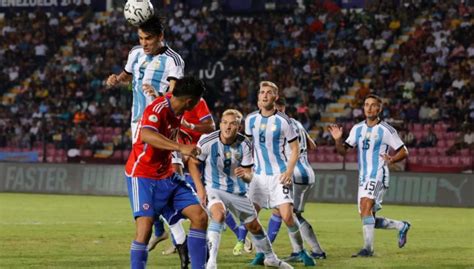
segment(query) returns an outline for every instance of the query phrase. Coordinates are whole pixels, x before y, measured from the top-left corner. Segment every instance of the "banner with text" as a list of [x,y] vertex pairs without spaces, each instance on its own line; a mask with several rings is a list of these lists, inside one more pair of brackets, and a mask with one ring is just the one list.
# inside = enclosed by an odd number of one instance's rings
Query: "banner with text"
[[[20,192],[43,193],[100,195],[128,195],[123,166],[115,165],[41,164],[0,163],[0,192]],[[474,188],[474,178],[472,174],[446,174],[393,172],[390,176],[390,187],[384,197],[384,203],[437,206],[474,207],[474,197],[470,194]],[[353,171],[325,171],[317,170],[316,175],[316,184],[309,197],[309,201],[344,203],[356,203],[358,186],[357,173]]]
[[39,9],[46,11],[50,11],[67,12],[75,9],[80,6],[87,7],[91,9],[92,11],[97,12],[106,11],[106,2],[108,1],[102,0],[0,0],[0,13],[10,13],[27,11],[28,12],[33,12]]

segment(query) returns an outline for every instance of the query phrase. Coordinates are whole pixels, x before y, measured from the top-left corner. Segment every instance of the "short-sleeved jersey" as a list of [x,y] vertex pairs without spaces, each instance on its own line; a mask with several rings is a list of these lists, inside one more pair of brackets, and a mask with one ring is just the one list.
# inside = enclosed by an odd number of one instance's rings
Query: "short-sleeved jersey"
[[156,55],[146,55],[142,47],[143,46],[136,46],[130,51],[126,65],[124,69],[125,72],[132,75],[132,86],[133,96],[132,113],[131,117],[133,122],[137,122],[140,120],[146,106],[152,102],[152,98],[144,93],[142,88],[143,84],[149,84],[155,88],[162,96],[168,89],[170,80],[182,78],[184,74],[184,62],[181,56],[168,47],[164,47],[162,51]]
[[[310,177],[307,171],[313,169],[310,164],[308,159],[307,152],[308,151],[307,144],[307,139],[308,135],[305,129],[302,124],[298,121],[292,118],[290,118],[292,125],[296,132],[298,136],[299,145],[300,151],[300,155],[295,167],[299,172],[298,174],[302,177],[294,177],[294,182],[298,184],[313,184],[315,181],[314,177]],[[285,147],[285,151],[289,157],[291,153],[291,149],[288,142]]]
[[[197,124],[201,123],[204,120],[209,118],[213,119],[210,111],[205,100],[201,98],[198,104],[190,111],[186,111],[183,116],[183,117],[188,123]],[[191,137],[191,143],[196,144],[200,137],[201,137],[202,133],[196,131],[182,126],[180,130],[184,132],[187,134]]]
[[169,139],[174,140],[179,130],[181,120],[181,116],[176,116],[171,107],[169,99],[165,97],[159,97],[146,108],[138,129],[139,133],[137,142],[133,144],[131,152],[125,168],[127,176],[134,177],[142,177],[154,179],[162,179],[168,177],[173,173],[171,151],[158,149],[151,146],[145,143],[141,140],[140,133],[143,128],[148,128],[159,133]]
[[291,122],[287,115],[283,113],[275,111],[273,115],[266,117],[262,116],[260,112],[256,111],[248,115],[245,120],[245,133],[248,137],[252,137],[254,151],[255,169],[255,173],[259,175],[266,175],[268,176],[282,174],[287,170],[287,157],[285,153],[285,144],[290,143],[298,138],[298,136],[291,124]]
[[209,134],[202,135],[197,145],[201,150],[201,154],[197,158],[204,163],[204,179],[206,186],[217,189],[236,194],[243,195],[247,192],[248,184],[234,174],[234,169],[238,167],[253,167],[252,150],[250,141],[243,135],[238,133],[235,142],[229,145],[222,143],[220,139],[220,131],[215,131]]
[[389,172],[388,167],[382,157],[391,148],[398,151],[404,146],[404,144],[398,135],[396,130],[385,121],[381,121],[373,127],[368,127],[365,121],[363,121],[353,126],[348,137],[345,142],[348,147],[357,147],[358,153],[359,178],[360,182],[364,182],[367,180],[381,180],[387,188],[388,184],[388,180]]

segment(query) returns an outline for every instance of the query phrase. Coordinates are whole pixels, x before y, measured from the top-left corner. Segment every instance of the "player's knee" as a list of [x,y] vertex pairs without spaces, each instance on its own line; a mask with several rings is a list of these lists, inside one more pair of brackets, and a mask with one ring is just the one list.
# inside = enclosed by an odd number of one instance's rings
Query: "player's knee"
[[256,217],[253,221],[245,225],[248,231],[253,234],[258,234],[262,233],[262,227],[257,218]]
[[219,223],[223,223],[225,219],[225,214],[224,210],[213,210],[211,216],[214,221]]
[[207,228],[208,220],[208,216],[204,210],[201,210],[197,212],[196,213],[191,220],[193,226],[205,229]]

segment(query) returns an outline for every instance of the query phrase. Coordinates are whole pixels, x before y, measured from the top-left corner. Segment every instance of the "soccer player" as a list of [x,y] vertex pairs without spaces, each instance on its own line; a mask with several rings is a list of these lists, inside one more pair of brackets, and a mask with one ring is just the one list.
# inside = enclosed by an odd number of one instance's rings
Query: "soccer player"
[[[294,211],[300,224],[300,230],[302,237],[311,247],[311,256],[316,259],[326,259],[326,254],[322,249],[318,241],[315,233],[310,223],[302,216],[307,199],[315,182],[315,175],[313,169],[309,163],[307,155],[308,147],[313,150],[316,149],[316,145],[301,123],[293,118],[290,118],[292,124],[298,135],[299,146],[300,150],[300,156],[297,162],[293,179],[292,195],[294,203]],[[285,113],[286,107],[286,99],[280,96],[275,102],[276,108],[280,112]],[[293,253],[291,253],[290,259],[298,260],[299,256],[297,252],[298,248],[297,246],[293,246]],[[291,149],[288,147],[284,150],[290,154]],[[274,216],[278,216],[276,212],[274,212]]]
[[211,217],[211,222],[208,229],[210,252],[207,269],[217,268],[217,254],[225,218],[226,210],[230,210],[242,221],[253,236],[255,244],[262,250],[265,256],[264,265],[281,268],[294,268],[277,258],[259,220],[254,206],[247,196],[247,183],[251,181],[253,176],[252,169],[253,163],[251,142],[238,132],[243,116],[238,110],[230,109],[223,112],[219,130],[207,135],[202,136],[198,143],[201,153],[197,156],[197,160],[189,160],[189,170],[195,182],[202,180],[198,160],[205,164],[204,173],[208,203],[208,207]]
[[[255,166],[255,175],[249,186],[249,197],[256,205],[257,212],[262,208],[273,209],[277,209],[282,220],[286,225],[289,231],[290,239],[297,248],[296,250],[306,266],[311,266],[315,265],[314,260],[304,251],[303,243],[299,229],[299,222],[294,218],[293,211],[293,200],[290,193],[292,179],[297,161],[299,157],[299,149],[298,136],[293,127],[289,118],[284,114],[276,110],[274,102],[278,99],[278,88],[273,82],[267,81],[261,81],[258,96],[258,103],[260,110],[252,113],[248,115],[245,121],[245,134],[252,139],[253,143]],[[263,264],[264,255],[257,250],[256,258],[252,261],[252,265]],[[287,142],[291,149],[291,155],[287,158],[284,148]],[[269,225],[268,232],[269,235],[273,233],[272,226]]]
[[131,120],[132,140],[134,142],[138,139],[137,128],[142,116],[145,107],[152,102],[155,97],[164,95],[168,90],[172,92],[177,79],[183,77],[184,71],[184,62],[180,55],[164,44],[164,29],[161,20],[156,15],[138,27],[138,33],[140,45],[133,47],[129,53],[126,65],[124,69],[119,75],[113,74],[109,76],[106,82],[107,86],[115,86],[124,83],[132,82],[133,99]]
[[[171,163],[171,151],[177,151],[187,156],[196,157],[201,151],[194,145],[186,145],[175,142],[184,111],[191,110],[199,101],[202,96],[204,89],[202,81],[191,77],[185,77],[176,81],[172,97],[160,97],[156,99],[145,109],[142,119],[138,127],[138,137],[133,147],[125,168],[130,201],[136,223],[136,235],[131,247],[131,268],[145,268],[148,254],[147,244],[151,234],[154,217],[162,214],[164,209],[170,206],[175,210],[181,213],[191,221],[187,244],[189,249],[192,268],[204,268],[207,254],[206,237],[207,215],[201,206],[196,194],[189,185],[184,181],[183,177],[174,172]],[[201,184],[203,182],[195,182],[196,185]]]
[[[406,221],[391,220],[386,218],[376,217],[376,212],[380,210],[383,197],[389,186],[389,174],[388,165],[398,162],[404,159],[408,156],[408,151],[404,144],[399,137],[396,130],[387,123],[379,118],[379,115],[382,110],[382,99],[376,95],[370,94],[365,98],[364,105],[364,112],[366,120],[354,125],[350,131],[349,135],[344,144],[342,142],[342,127],[335,125],[328,126],[329,130],[336,143],[336,149],[339,154],[345,155],[350,148],[357,147],[358,156],[359,172],[358,207],[363,226],[364,247],[351,257],[368,257],[373,255],[374,228],[389,229],[398,229],[398,244],[401,249],[407,243],[407,234],[410,228],[410,224]],[[390,148],[396,151],[391,157],[388,153]]]
[[[159,17],[155,16],[138,26],[138,33],[140,45],[133,48],[129,53],[126,65],[124,69],[119,75],[113,74],[107,78],[106,85],[110,87],[116,86],[122,83],[127,83],[132,82],[133,99],[131,120],[132,144],[136,142],[138,138],[138,126],[146,106],[150,104],[156,97],[164,95],[167,91],[172,92],[177,79],[183,77],[185,64],[180,55],[164,44],[164,27]],[[180,257],[187,257],[187,251],[185,242],[185,231],[178,222],[176,225],[171,225],[170,228],[175,236],[177,244],[183,246],[180,253]],[[151,241],[153,246],[150,250],[160,241],[168,238],[168,234],[164,230],[163,224],[158,218],[155,227],[155,235]]]
[[[215,130],[215,124],[210,111],[205,100],[201,98],[198,104],[191,110],[184,113],[180,128],[179,139],[180,142],[186,144],[196,144],[202,134],[208,133]],[[186,239],[186,233],[181,223],[179,222],[170,226],[173,238],[173,245],[162,253],[165,254],[175,253],[177,250],[182,260],[187,256],[187,250],[179,248],[179,246],[186,246],[184,243]],[[148,250],[150,251],[154,249],[158,243],[168,238],[168,234],[164,230],[163,222],[159,219],[156,219],[154,226],[154,233],[148,244]],[[185,166],[181,166],[176,169],[183,169]],[[185,158],[183,163],[187,163],[187,158]]]

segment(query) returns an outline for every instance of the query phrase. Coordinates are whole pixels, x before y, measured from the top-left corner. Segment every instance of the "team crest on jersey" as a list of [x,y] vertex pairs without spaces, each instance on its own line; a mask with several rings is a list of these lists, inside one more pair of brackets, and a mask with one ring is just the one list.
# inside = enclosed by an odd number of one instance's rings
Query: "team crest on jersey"
[[154,69],[159,69],[160,65],[161,64],[159,60],[155,60],[157,61],[153,62],[152,67]]
[[230,152],[226,152],[225,155],[226,160],[227,159],[231,159],[232,155],[232,153]]
[[266,128],[266,124],[261,124],[260,127],[261,130],[264,130]]
[[157,116],[153,114],[154,115],[150,115],[148,118],[148,120],[155,123],[158,122],[158,117]]
[[235,159],[240,161],[242,158],[242,156],[239,151],[234,150],[233,154]]
[[150,207],[150,205],[146,203],[144,205],[143,203],[143,208],[144,210],[148,210]]
[[273,124],[271,127],[271,131],[276,131],[277,127],[276,124]]
[[370,139],[371,135],[371,133],[369,132],[367,133],[366,133],[365,137],[366,139]]

